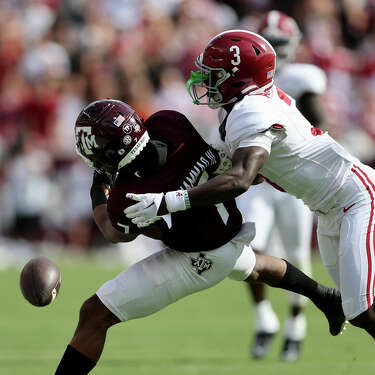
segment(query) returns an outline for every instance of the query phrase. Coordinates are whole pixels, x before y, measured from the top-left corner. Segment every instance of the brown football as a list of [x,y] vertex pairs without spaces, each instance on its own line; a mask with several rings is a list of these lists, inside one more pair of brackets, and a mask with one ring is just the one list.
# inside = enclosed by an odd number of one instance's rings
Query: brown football
[[61,275],[59,270],[55,263],[44,257],[40,257],[30,260],[23,268],[20,277],[20,287],[23,295],[32,305],[41,307],[50,304],[58,294],[61,283]]

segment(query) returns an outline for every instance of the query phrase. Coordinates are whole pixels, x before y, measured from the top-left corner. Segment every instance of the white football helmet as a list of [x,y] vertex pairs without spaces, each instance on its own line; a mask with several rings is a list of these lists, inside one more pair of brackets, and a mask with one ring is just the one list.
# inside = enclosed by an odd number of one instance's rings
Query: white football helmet
[[284,13],[276,10],[271,11],[266,13],[258,28],[258,33],[268,40],[275,49],[277,56],[277,68],[280,69],[288,63],[295,59],[296,51],[302,36],[299,28],[295,20]]

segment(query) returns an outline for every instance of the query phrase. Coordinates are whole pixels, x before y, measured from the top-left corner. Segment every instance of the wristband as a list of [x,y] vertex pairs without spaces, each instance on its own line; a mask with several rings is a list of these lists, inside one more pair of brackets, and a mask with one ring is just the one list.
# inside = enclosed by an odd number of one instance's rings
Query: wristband
[[107,198],[101,186],[97,185],[93,185],[90,190],[90,194],[92,203],[92,207],[93,211],[98,205],[104,204],[107,204]]
[[186,209],[190,209],[191,207],[191,205],[188,192],[187,190],[183,190],[184,197]]
[[188,209],[191,207],[189,198],[187,190],[179,190],[177,191],[169,192],[165,194],[165,199],[167,210],[171,213]]

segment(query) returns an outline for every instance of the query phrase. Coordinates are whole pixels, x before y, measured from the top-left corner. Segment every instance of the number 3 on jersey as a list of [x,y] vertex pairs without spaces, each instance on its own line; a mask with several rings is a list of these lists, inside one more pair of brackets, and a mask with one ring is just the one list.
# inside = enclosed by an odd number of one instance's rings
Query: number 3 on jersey
[[238,46],[236,45],[232,45],[229,50],[231,51],[229,52],[234,52],[234,53],[233,57],[236,59],[231,59],[231,64],[237,66],[235,65],[239,65],[241,61],[240,56],[240,50]]

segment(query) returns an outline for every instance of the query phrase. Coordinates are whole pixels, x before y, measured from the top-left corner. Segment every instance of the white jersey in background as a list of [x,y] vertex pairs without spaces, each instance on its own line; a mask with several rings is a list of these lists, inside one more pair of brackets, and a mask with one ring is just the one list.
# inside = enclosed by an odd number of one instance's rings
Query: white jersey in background
[[293,63],[287,65],[280,71],[278,71],[275,77],[275,84],[298,102],[302,95],[309,93],[318,95],[322,94],[326,91],[327,83],[327,77],[323,70],[312,64]]

